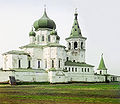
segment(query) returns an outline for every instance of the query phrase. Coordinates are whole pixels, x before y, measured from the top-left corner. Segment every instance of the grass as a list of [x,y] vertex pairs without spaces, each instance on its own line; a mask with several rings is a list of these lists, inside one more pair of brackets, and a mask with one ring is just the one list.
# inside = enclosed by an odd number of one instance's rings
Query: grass
[[40,83],[35,84],[31,83],[27,84],[27,83],[23,85],[23,83],[20,85],[12,86],[5,84],[0,84],[0,104],[39,104],[120,104],[120,84],[119,82],[114,82],[116,83],[80,83],[62,84],[58,84]]

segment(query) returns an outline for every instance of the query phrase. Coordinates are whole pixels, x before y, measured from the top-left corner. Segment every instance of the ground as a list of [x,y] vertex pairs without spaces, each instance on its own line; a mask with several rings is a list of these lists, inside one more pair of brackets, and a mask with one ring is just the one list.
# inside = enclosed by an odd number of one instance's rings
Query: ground
[[13,86],[6,84],[0,84],[0,104],[39,104],[120,104],[120,84],[119,82],[116,82],[112,83],[80,83],[62,84],[50,84],[46,83],[32,84],[27,85],[25,84]]

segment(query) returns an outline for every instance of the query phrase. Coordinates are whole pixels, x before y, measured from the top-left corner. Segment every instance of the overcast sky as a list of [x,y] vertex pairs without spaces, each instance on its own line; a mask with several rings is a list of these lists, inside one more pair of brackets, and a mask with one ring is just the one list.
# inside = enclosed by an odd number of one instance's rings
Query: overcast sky
[[[65,37],[66,39],[70,34],[71,29],[73,24],[75,8],[78,8],[78,18],[81,30],[82,30],[82,36],[87,37],[86,46],[86,63],[94,65],[96,70],[98,66],[100,61],[101,54],[103,53],[106,66],[108,68],[108,72],[112,74],[120,75],[120,0],[0,0],[0,54],[1,54],[7,51],[18,49],[18,47],[22,46],[29,43],[29,33],[33,24],[35,20],[39,19],[42,16],[43,12],[44,6],[46,3],[47,9],[47,13],[49,17],[55,21],[57,28],[58,33],[61,38],[60,44],[66,45]],[[2,55],[0,55],[0,67],[2,67]]]

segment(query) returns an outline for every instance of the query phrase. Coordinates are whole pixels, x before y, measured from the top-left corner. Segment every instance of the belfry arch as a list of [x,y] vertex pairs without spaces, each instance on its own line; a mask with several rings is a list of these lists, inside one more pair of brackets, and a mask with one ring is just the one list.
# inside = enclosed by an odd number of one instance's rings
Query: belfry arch
[[78,47],[78,43],[76,42],[74,42],[74,49],[77,49]]

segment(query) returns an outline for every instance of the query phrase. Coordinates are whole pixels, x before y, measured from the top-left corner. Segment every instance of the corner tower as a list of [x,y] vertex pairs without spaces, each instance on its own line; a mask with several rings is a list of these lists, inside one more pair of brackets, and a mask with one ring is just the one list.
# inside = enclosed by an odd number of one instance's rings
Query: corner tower
[[67,53],[68,57],[67,55],[67,60],[73,61],[76,62],[85,63],[85,49],[86,51],[85,46],[85,42],[87,38],[83,37],[81,31],[78,21],[77,17],[78,15],[77,11],[75,11],[74,17],[75,15],[74,20],[74,22],[72,28],[70,36],[67,38],[66,37],[67,45]]
[[107,69],[104,62],[103,55],[102,53],[100,63],[98,69],[97,70],[97,74],[99,74],[106,75],[107,73]]

